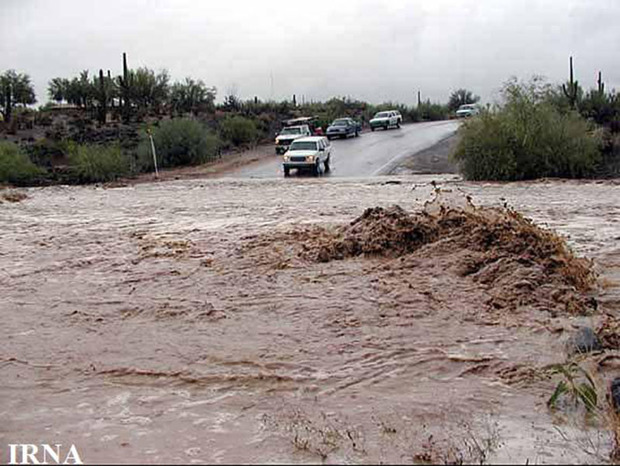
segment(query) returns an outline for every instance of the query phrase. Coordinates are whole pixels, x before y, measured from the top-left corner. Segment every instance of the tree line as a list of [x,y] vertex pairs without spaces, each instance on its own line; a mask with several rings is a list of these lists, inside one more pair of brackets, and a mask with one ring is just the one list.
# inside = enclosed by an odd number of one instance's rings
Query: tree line
[[[66,104],[90,111],[101,123],[105,123],[108,112],[113,111],[125,121],[129,121],[134,117],[149,113],[178,115],[211,112],[215,109],[216,88],[207,86],[203,81],[188,77],[181,81],[172,82],[166,69],[158,72],[146,67],[131,69],[127,66],[127,56],[123,53],[123,73],[114,77],[109,70],[105,73],[101,68],[98,74],[91,75],[87,69],[72,78],[56,77],[49,81],[47,92],[50,100],[57,104]],[[11,119],[12,111],[17,107],[24,107],[37,103],[33,86],[28,75],[11,70],[0,75],[0,112],[6,121]],[[418,92],[418,105],[410,108],[398,104],[394,104],[412,116],[411,121],[418,121],[422,119],[438,119],[447,117],[449,112],[456,110],[459,105],[476,102],[480,99],[467,90],[459,89],[451,94],[447,105],[422,101]],[[266,108],[264,103],[255,98],[244,102],[235,95],[228,95],[221,106],[224,111],[246,113],[259,107]],[[291,102],[286,102],[288,107],[313,109],[334,108],[334,103],[348,100],[335,98],[325,103],[298,105],[294,95]],[[372,106],[363,102],[353,101],[360,108],[378,108],[386,105]],[[270,103],[273,108],[278,107],[277,103]]]
[[196,113],[213,109],[216,96],[216,87],[207,87],[202,80],[195,80],[189,77],[184,80],[171,83],[167,70],[156,72],[146,67],[131,69],[127,67],[127,56],[123,53],[123,74],[112,78],[110,70],[105,75],[101,69],[98,76],[89,77],[88,70],[82,71],[79,76],[70,79],[58,77],[51,80],[48,89],[49,98],[58,103],[67,103],[78,107],[98,110],[100,122],[105,122],[105,114],[109,109],[118,108],[126,121],[134,114],[147,111],[159,113],[165,110],[177,114]]

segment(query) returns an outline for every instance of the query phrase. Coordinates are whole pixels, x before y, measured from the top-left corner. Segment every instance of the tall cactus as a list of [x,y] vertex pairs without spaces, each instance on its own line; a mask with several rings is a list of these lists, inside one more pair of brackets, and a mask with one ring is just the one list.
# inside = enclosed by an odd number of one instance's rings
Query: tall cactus
[[107,70],[107,85],[110,92],[109,97],[108,95],[109,103],[110,106],[113,110],[114,106],[114,98],[116,94],[114,90],[114,83],[113,83],[110,70]]
[[13,103],[12,100],[12,88],[11,83],[9,79],[4,79],[2,83],[4,87],[0,91],[4,93],[4,117],[7,122],[11,120]]
[[570,79],[568,85],[564,84],[562,86],[563,91],[569,102],[572,108],[576,108],[577,101],[578,97],[578,92],[579,86],[578,81],[574,81],[573,66],[573,58],[571,55],[570,60]]
[[602,80],[602,72],[600,71],[599,70],[597,84],[599,94],[602,95],[604,95],[604,83]]
[[99,98],[98,96],[99,104],[99,113],[98,117],[100,124],[105,124],[106,120],[107,110],[107,105],[108,97],[106,89],[106,84],[104,78],[103,70],[101,68],[99,71]]
[[123,110],[123,119],[128,122],[130,115],[131,106],[130,90],[132,83],[132,77],[129,71],[127,65],[127,61],[126,54],[124,51],[123,56],[123,76],[118,78],[120,87],[121,103]]

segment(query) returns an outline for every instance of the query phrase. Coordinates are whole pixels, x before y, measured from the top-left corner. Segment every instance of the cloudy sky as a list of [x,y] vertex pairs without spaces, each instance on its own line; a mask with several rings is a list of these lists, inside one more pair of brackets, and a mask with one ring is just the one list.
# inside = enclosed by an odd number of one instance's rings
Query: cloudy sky
[[424,98],[445,102],[451,90],[464,86],[491,102],[502,82],[513,76],[527,78],[535,73],[559,82],[567,77],[568,55],[574,55],[577,77],[583,85],[594,86],[599,68],[609,88],[620,88],[620,0],[358,0],[285,0],[0,0],[0,71],[12,68],[32,76],[40,103],[46,101],[47,82],[55,76],[72,77],[85,68],[96,73],[100,67],[117,75],[122,72],[122,52],[127,52],[130,67],[147,66],[157,70],[166,68],[174,80],[192,76],[218,88],[219,99],[231,91],[242,98],[281,99],[297,94],[297,98],[320,99],[345,95],[375,103],[390,100],[413,104],[419,88]]

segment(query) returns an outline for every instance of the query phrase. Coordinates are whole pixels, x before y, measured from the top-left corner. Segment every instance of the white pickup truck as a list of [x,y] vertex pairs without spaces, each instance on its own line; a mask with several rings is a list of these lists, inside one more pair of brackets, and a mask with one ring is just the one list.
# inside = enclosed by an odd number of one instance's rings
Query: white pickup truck
[[312,134],[309,125],[300,125],[298,126],[289,126],[284,128],[277,136],[275,140],[276,148],[276,154],[282,154],[286,152],[293,141],[300,138],[305,137],[312,136]]
[[381,127],[386,130],[392,126],[399,128],[402,121],[402,116],[399,111],[393,110],[389,111],[383,111],[376,114],[369,122],[371,130],[373,131],[377,128]]

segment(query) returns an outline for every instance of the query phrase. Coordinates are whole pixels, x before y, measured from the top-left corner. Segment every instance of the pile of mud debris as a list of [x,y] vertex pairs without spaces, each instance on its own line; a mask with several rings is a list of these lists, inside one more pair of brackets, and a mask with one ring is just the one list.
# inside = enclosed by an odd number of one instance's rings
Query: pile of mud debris
[[369,208],[358,218],[347,225],[324,231],[322,235],[313,235],[303,242],[301,255],[306,259],[318,262],[327,262],[355,257],[379,257],[404,260],[413,257],[431,259],[449,256],[454,259],[448,273],[453,272],[462,277],[467,277],[486,288],[490,297],[487,304],[496,309],[518,309],[523,306],[532,306],[552,313],[587,314],[596,308],[596,300],[588,295],[596,283],[591,261],[574,256],[563,239],[553,232],[542,229],[515,211],[507,208],[477,208],[468,202],[462,207],[448,207],[433,202],[420,212],[408,212],[398,206]]

